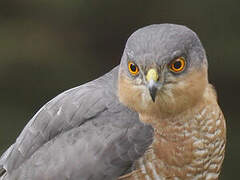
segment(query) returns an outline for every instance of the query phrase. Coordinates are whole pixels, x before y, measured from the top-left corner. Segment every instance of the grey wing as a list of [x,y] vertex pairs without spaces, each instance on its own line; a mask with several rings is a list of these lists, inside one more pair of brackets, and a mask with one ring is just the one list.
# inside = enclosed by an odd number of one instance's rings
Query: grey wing
[[131,166],[133,162],[141,156],[152,142],[153,132],[152,128],[148,125],[144,125],[137,120],[137,114],[134,114],[126,109],[126,111],[114,113],[108,111],[104,112],[101,116],[80,126],[70,130],[57,136],[40,148],[23,164],[17,169],[10,174],[6,175],[2,180],[75,180],[114,180],[121,175]]
[[[94,81],[79,87],[72,89],[61,94],[48,103],[31,119],[15,142],[2,156],[0,160],[0,168],[2,167],[0,173],[7,177],[13,174],[17,174],[23,169],[27,169],[29,163],[34,163],[34,157],[38,157],[40,163],[40,158],[48,157],[43,155],[37,155],[43,152],[49,152],[48,154],[52,153],[56,156],[54,151],[50,148],[57,146],[58,143],[54,143],[51,145],[52,142],[61,142],[57,137],[61,135],[64,139],[66,133],[70,132],[77,127],[81,129],[89,122],[101,123],[103,127],[109,123],[108,118],[101,118],[105,113],[105,117],[112,117],[114,120],[114,115],[128,111],[128,109],[119,103],[115,92],[116,90],[117,74],[118,69],[116,67],[113,71]],[[113,121],[115,122],[122,123],[134,117],[133,119],[138,119],[137,115],[133,112],[129,111],[131,113],[120,121]],[[88,141],[84,135],[79,142],[79,146],[83,148],[84,141]],[[144,139],[140,143],[148,144],[149,140],[145,141]],[[118,130],[126,131],[126,127]],[[106,137],[101,137],[104,138],[111,137],[111,133]],[[96,131],[101,126],[96,126]],[[94,144],[88,143],[87,147]],[[88,156],[81,152],[82,156]],[[151,131],[148,127],[148,132],[152,132]],[[7,171],[4,175],[5,169]],[[104,136],[102,135],[98,137]],[[67,154],[63,154],[63,156]]]
[[79,126],[88,120],[95,116],[96,116],[107,108],[109,99],[115,98],[113,97],[106,97],[104,89],[108,86],[103,81],[109,82],[110,84],[114,82],[113,77],[116,76],[116,67],[112,72],[96,80],[78,87],[69,90],[59,95],[49,102],[39,110],[36,114],[29,122],[25,127],[19,136],[14,144],[4,153],[0,159],[0,168],[2,165],[4,169],[10,172],[18,167],[36,151],[40,147],[48,141],[58,135],[59,133],[64,132],[74,127]]
[[90,85],[95,83],[91,83],[70,90],[63,93],[58,96],[52,100],[40,109],[38,113],[33,117],[25,127],[19,136],[16,141],[2,156],[0,160],[0,164],[9,172],[17,168],[27,159],[40,147],[47,142],[59,134],[82,124],[86,121],[100,113],[106,108],[103,104],[104,104],[103,99],[99,98],[102,96],[102,91],[97,89],[96,90]]

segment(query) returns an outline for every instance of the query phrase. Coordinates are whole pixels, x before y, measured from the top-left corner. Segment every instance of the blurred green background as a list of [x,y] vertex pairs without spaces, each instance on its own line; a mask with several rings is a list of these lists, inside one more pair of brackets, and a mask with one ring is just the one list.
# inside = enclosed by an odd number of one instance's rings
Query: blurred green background
[[209,78],[216,88],[219,96],[219,102],[227,119],[228,135],[227,151],[223,169],[221,179],[238,179],[240,167],[240,145],[239,141],[240,133],[239,105],[240,97],[240,62],[239,58],[240,46],[240,0],[222,0],[200,1],[174,0],[170,1],[152,0],[147,1],[127,0],[116,1],[104,0],[31,0],[0,0],[0,112],[1,116],[0,137],[0,152],[4,151],[8,146],[14,142],[17,136],[25,125],[41,106],[61,92],[91,80],[107,72],[119,63],[125,42],[130,34],[140,27],[155,23],[171,23],[184,24],[197,32],[207,52],[209,63]]

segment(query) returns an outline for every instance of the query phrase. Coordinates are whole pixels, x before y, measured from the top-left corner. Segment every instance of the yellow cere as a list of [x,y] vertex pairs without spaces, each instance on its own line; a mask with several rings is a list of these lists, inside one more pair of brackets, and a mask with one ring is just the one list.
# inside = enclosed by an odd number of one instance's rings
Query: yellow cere
[[147,73],[146,80],[147,78],[147,82],[148,81],[152,80],[156,82],[158,79],[158,73],[156,69],[149,69]]

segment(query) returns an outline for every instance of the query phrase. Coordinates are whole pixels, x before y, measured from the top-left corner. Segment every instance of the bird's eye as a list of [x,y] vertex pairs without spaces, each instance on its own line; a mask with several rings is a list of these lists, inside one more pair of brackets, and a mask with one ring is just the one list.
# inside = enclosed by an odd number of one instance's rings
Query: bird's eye
[[131,74],[134,75],[138,75],[139,71],[139,69],[137,65],[132,62],[129,62],[128,64],[128,68]]
[[180,72],[184,70],[186,63],[185,58],[181,57],[180,57],[176,59],[171,62],[170,67],[169,67],[172,72]]

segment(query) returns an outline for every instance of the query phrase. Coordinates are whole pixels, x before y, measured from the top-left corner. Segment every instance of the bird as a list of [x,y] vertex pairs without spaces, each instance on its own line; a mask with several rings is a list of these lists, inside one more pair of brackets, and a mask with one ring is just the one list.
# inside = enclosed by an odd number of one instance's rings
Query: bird
[[218,103],[215,88],[208,82],[208,63],[205,50],[200,40],[195,32],[186,26],[166,23],[149,25],[136,30],[127,40],[120,63],[109,72],[94,80],[61,93],[46,104],[32,117],[15,141],[3,154],[0,159],[0,180],[163,180],[198,179],[215,180],[219,177],[225,154],[226,138],[226,124],[224,116]]

